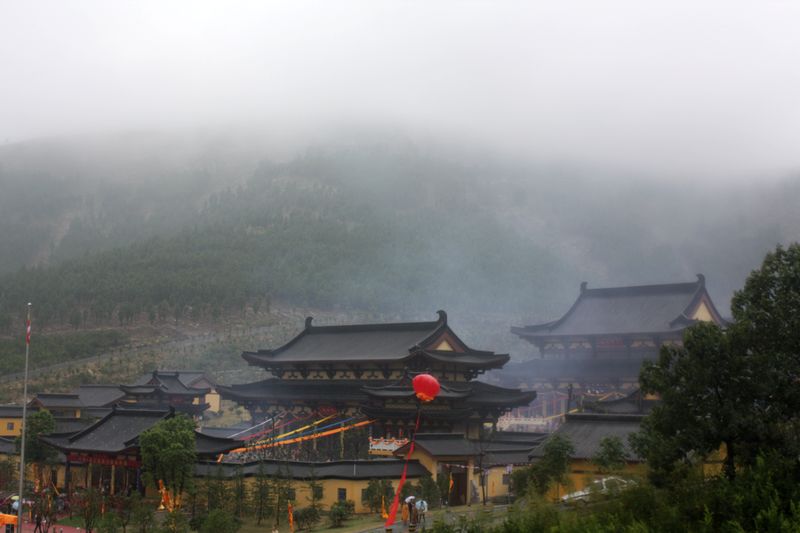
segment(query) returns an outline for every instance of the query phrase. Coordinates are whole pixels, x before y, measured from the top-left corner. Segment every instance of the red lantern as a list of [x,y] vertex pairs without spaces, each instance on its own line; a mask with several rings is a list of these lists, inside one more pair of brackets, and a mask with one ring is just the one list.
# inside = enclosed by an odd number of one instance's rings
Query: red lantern
[[437,379],[433,376],[429,374],[419,374],[413,378],[412,384],[417,398],[423,402],[429,402],[436,398],[440,391],[440,385]]

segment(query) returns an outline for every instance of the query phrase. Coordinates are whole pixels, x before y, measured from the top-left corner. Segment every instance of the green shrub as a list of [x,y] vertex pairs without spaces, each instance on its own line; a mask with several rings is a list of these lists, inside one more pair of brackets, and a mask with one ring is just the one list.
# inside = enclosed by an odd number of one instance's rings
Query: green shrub
[[331,505],[328,515],[331,527],[341,527],[345,521],[354,513],[355,503],[351,500],[346,500],[342,501],[339,501]]
[[161,533],[189,533],[189,527],[188,518],[181,511],[176,509],[168,513],[165,517],[160,529]]
[[319,522],[321,518],[320,510],[316,507],[308,507],[294,511],[293,515],[295,523],[298,529],[309,529]]
[[239,521],[233,514],[221,509],[215,509],[210,512],[203,521],[200,529],[200,533],[235,533],[240,529],[241,525]]

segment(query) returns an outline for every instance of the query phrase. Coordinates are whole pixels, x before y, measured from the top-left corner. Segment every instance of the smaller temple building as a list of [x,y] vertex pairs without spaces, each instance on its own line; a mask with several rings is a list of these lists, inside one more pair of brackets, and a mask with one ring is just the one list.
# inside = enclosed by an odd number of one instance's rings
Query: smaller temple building
[[[69,492],[72,488],[98,486],[112,494],[135,487],[141,491],[141,457],[139,451],[139,436],[160,421],[175,415],[175,410],[118,409],[115,405],[107,415],[79,431],[67,433],[56,433],[40,437],[42,441],[62,453],[64,458],[64,469],[55,469],[53,483]],[[195,441],[196,451],[200,459],[213,460],[219,455],[241,445],[237,440],[208,436],[195,430]]]
[[82,419],[90,421],[105,416],[114,405],[129,408],[167,410],[171,408],[196,418],[200,417],[206,411],[218,412],[220,408],[220,398],[215,389],[216,383],[203,372],[182,370],[172,371],[155,370],[141,376],[131,384],[89,384],[81,385],[70,392],[48,393],[37,393],[29,403],[29,408],[34,410],[45,409],[51,412],[58,421],[65,422],[69,420]]
[[[629,443],[629,436],[639,431],[644,415],[638,414],[606,414],[586,412],[582,413],[567,413],[564,423],[553,433],[568,440],[574,448],[570,456],[570,461],[566,484],[553,487],[549,494],[555,501],[569,492],[582,490],[594,481],[608,475],[602,472],[592,461],[601,449],[603,439],[616,438],[622,443],[625,455],[625,463],[616,474],[628,478],[634,478],[644,475],[644,460],[635,453]],[[544,450],[544,442],[533,449],[529,455],[531,462],[535,462],[543,456]]]
[[727,323],[717,310],[706,288],[704,275],[698,274],[696,282],[604,288],[588,288],[586,282],[581,284],[579,296],[567,313],[557,320],[535,325],[511,328],[511,332],[536,346],[539,357],[508,367],[501,375],[504,382],[542,391],[571,390],[576,397],[584,395],[627,394],[638,388],[638,376],[643,361],[656,358],[661,346],[668,344],[681,345],[684,329],[700,321],[710,321],[722,326]]
[[433,434],[423,433],[416,436],[413,453],[409,456],[410,444],[406,444],[395,451],[395,455],[417,460],[431,473],[438,482],[443,477],[448,480],[449,489],[447,494],[443,494],[443,499],[451,506],[487,501],[506,502],[510,494],[510,475],[514,468],[528,465],[530,461],[529,456],[538,445],[545,440],[547,434],[497,431],[476,439],[468,439],[460,434]]

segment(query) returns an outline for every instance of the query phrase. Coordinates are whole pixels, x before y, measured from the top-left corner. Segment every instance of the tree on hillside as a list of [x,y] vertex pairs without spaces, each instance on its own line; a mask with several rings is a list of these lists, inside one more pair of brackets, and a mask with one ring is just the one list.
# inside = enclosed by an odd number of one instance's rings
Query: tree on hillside
[[661,402],[643,422],[641,431],[630,439],[639,455],[646,457],[656,480],[675,471],[677,467],[698,461],[720,448],[725,449],[724,473],[730,479],[735,478],[737,464],[753,464],[759,453],[777,449],[787,457],[796,456],[800,447],[797,435],[800,394],[796,385],[800,376],[800,245],[794,244],[785,249],[781,247],[767,255],[761,268],[750,275],[743,290],[736,292],[732,308],[735,321],[726,331],[713,324],[701,323],[685,331],[683,347],[663,346],[658,362],[645,364],[639,379],[644,392],[659,394]]
[[151,428],[141,434],[139,441],[143,465],[148,482],[155,486],[162,481],[170,492],[171,501],[177,505],[179,496],[192,480],[194,465],[196,461],[194,422],[184,415],[178,415],[160,421]]

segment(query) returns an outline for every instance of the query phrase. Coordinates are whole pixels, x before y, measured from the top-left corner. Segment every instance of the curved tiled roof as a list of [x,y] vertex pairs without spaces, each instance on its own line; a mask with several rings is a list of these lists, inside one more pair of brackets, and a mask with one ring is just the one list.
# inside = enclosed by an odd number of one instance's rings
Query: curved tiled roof
[[[371,363],[401,362],[414,357],[424,357],[428,359],[449,364],[458,364],[466,368],[490,369],[500,367],[508,361],[509,356],[488,351],[474,350],[465,345],[447,325],[447,314],[438,310],[439,320],[430,322],[414,322],[333,326],[313,326],[311,317],[307,318],[304,330],[286,344],[276,349],[242,353],[243,358],[252,365],[273,368],[279,365],[323,365],[333,363]],[[445,338],[454,345],[454,351],[442,351],[432,344],[439,338]]]
[[718,324],[725,323],[714,306],[705,288],[705,278],[699,274],[696,282],[589,289],[583,284],[578,298],[566,314],[558,320],[541,324],[522,327],[512,327],[510,331],[524,338],[574,336],[620,335],[642,333],[678,332],[695,322],[689,316],[692,310],[702,301],[706,304]]
[[[553,433],[568,438],[575,450],[570,457],[574,459],[590,459],[596,455],[600,448],[600,444],[603,439],[609,437],[616,437],[620,439],[624,446],[627,458],[632,461],[640,461],[641,459],[631,448],[628,441],[628,437],[639,430],[644,415],[577,413],[566,415],[565,422]],[[537,458],[543,455],[544,444],[534,448],[530,455],[531,458]]]
[[[215,476],[232,477],[238,475],[239,470],[244,477],[257,476],[259,468],[263,466],[263,475],[274,477],[284,475],[288,469],[293,479],[374,479],[399,478],[403,471],[405,461],[394,459],[373,459],[368,460],[333,461],[312,463],[308,462],[266,460],[262,461],[255,461],[242,464],[225,461],[221,463],[198,463],[195,468],[195,475],[200,476]],[[413,460],[408,462],[407,477],[414,478],[423,476],[429,473],[419,462]]]
[[642,358],[618,359],[597,358],[577,359],[536,359],[513,364],[493,374],[505,384],[510,385],[519,385],[526,383],[545,381],[568,381],[588,382],[599,379],[638,379],[643,362],[647,360]]
[[[173,411],[115,408],[103,418],[88,426],[73,433],[56,433],[40,437],[41,440],[64,452],[104,453],[117,454],[137,449],[139,436],[160,421],[173,416]],[[201,455],[215,455],[239,447],[241,443],[232,439],[211,436],[195,431],[196,452]]]

